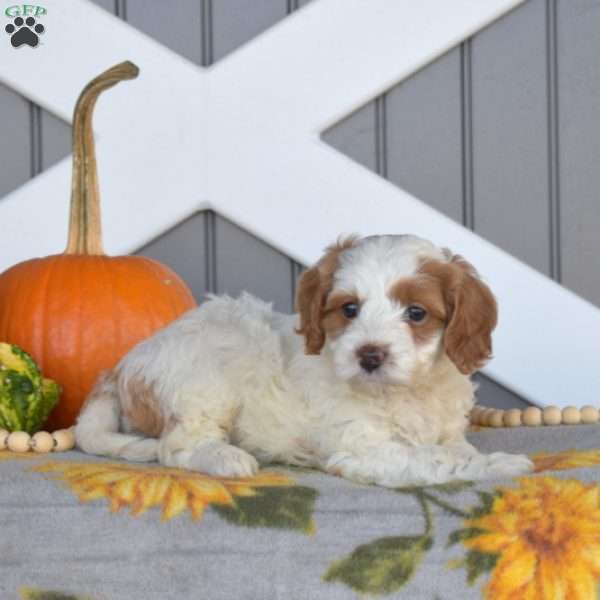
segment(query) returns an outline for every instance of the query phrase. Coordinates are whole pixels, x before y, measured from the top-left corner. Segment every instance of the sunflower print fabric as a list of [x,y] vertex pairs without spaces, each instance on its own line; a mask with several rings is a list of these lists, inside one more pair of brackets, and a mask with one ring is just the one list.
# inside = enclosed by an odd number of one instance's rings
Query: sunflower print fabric
[[19,598],[22,600],[95,600],[88,596],[82,596],[51,590],[44,590],[24,587],[19,590]]
[[295,528],[307,533],[313,531],[312,506],[316,495],[314,490],[295,486],[293,480],[288,477],[277,473],[263,472],[249,479],[232,479],[213,477],[185,470],[161,467],[148,467],[123,463],[81,463],[52,461],[35,468],[35,472],[50,474],[53,478],[63,482],[75,493],[81,502],[103,499],[108,500],[111,512],[117,512],[123,507],[129,507],[131,516],[138,516],[155,507],[161,510],[161,520],[166,521],[187,511],[193,520],[200,520],[206,508],[210,506],[227,519],[240,524]]
[[219,478],[153,464],[137,464],[91,457],[76,451],[53,455],[0,453],[0,474],[3,484],[0,499],[0,600],[185,600],[198,597],[208,600],[239,598],[322,600],[376,598],[399,598],[437,600],[600,600],[600,425],[500,432],[487,430],[471,433],[471,441],[485,450],[528,452],[536,468],[530,476],[491,482],[454,482],[448,485],[390,489],[359,485],[308,469],[270,468],[249,479]]
[[15,453],[9,450],[0,450],[0,461],[10,460],[10,461],[23,459],[24,460],[39,458],[39,456],[31,452],[25,453]]
[[475,553],[493,568],[483,593],[486,600],[508,600],[514,598],[529,600],[564,598],[583,600],[594,598],[597,585],[600,580],[600,486],[596,484],[587,485],[573,479],[562,480],[551,477],[519,478],[517,487],[498,488],[488,509],[479,510],[477,515],[464,521],[465,528],[457,533],[469,553]]
[[[397,536],[378,539],[358,547],[349,555],[332,563],[322,578],[327,582],[341,581],[359,593],[375,596],[385,596],[398,592],[410,581],[416,570],[426,562],[425,554],[434,544],[432,537],[434,526],[432,507],[436,506],[445,513],[462,519],[462,527],[450,533],[446,546],[450,547],[460,542],[466,550],[464,558],[448,560],[449,569],[465,569],[467,586],[473,586],[479,578],[487,576],[488,580],[481,588],[481,597],[487,600],[592,600],[600,597],[600,483],[585,484],[575,479],[561,479],[549,476],[516,478],[516,487],[501,486],[491,491],[484,491],[467,482],[444,485],[400,489],[396,491],[415,499],[422,511],[425,528],[420,536]],[[537,474],[549,470],[559,471],[600,466],[600,449],[582,450],[569,449],[558,452],[536,452],[531,455]],[[480,501],[466,509],[441,497],[469,489]]]

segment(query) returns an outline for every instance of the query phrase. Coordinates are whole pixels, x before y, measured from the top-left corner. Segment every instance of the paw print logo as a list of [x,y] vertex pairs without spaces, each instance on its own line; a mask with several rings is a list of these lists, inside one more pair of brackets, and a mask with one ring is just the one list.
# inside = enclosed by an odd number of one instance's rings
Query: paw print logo
[[16,48],[24,44],[26,44],[32,47],[36,47],[39,42],[39,34],[44,33],[45,29],[43,25],[36,22],[34,18],[30,16],[25,20],[21,17],[16,17],[13,22],[6,25],[5,30],[7,34],[11,35],[10,39],[12,46]]

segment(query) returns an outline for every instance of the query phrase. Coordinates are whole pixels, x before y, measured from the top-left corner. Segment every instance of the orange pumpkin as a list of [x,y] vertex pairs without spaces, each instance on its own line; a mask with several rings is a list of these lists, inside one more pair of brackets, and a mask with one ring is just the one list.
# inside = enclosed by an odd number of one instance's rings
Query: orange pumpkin
[[136,78],[138,68],[128,61],[110,69],[89,83],[80,96],[75,107],[73,123],[73,174],[68,245],[63,254],[34,259],[17,264],[0,275],[0,341],[16,344],[33,356],[45,376],[58,382],[64,388],[61,397],[47,424],[50,429],[63,428],[73,424],[84,400],[101,371],[112,368],[130,348],[196,305],[194,298],[185,284],[173,271],[156,261],[138,256],[109,257],[104,254],[102,245],[100,211],[93,132],[91,124],[94,105],[100,93],[122,80]]

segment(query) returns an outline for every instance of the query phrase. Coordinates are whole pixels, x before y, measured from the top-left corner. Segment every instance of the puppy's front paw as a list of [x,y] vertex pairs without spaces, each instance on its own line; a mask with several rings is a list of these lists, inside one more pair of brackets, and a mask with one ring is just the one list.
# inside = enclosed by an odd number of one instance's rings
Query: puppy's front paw
[[500,452],[496,452],[488,455],[475,455],[459,462],[455,472],[456,477],[467,480],[478,480],[499,479],[508,478],[528,473],[532,471],[534,466],[527,456]]
[[488,455],[490,477],[512,477],[529,473],[533,471],[534,465],[530,459],[526,455],[512,454],[498,452]]
[[250,477],[256,474],[259,469],[259,465],[256,459],[247,452],[240,448],[220,442],[211,442],[198,447],[193,453],[189,462],[189,468],[211,475],[225,477],[237,478],[240,477]]
[[394,488],[407,484],[408,473],[407,468],[407,453],[403,448],[395,444],[379,447],[376,452],[370,453],[360,456],[356,456],[348,452],[341,451],[332,455],[324,466],[326,472],[363,484],[376,484],[381,486]]
[[327,473],[361,483],[372,483],[372,478],[365,477],[360,468],[360,461],[349,452],[337,452],[330,457],[324,465],[324,469]]

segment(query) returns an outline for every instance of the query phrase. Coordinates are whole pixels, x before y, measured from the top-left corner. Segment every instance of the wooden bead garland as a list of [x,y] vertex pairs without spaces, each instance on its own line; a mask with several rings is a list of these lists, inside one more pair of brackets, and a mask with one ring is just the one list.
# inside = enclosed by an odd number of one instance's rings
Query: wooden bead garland
[[47,431],[39,431],[33,435],[31,439],[31,447],[34,452],[41,453],[46,453],[51,451],[56,450],[55,445],[58,446],[58,442],[55,442],[55,437]]
[[600,419],[599,409],[591,406],[585,406],[580,410],[581,418],[581,422],[585,424],[597,423]]
[[73,428],[56,430],[52,433],[44,431],[39,431],[32,436],[29,433],[22,431],[9,432],[0,428],[0,450],[8,449],[14,452],[21,453],[32,451],[39,453],[57,452],[71,450],[75,444],[75,440]]
[[508,427],[516,427],[522,425],[523,418],[522,411],[518,409],[509,409],[504,413],[503,418],[504,425]]
[[522,419],[523,425],[528,426],[538,426],[542,424],[542,412],[539,408],[531,406],[524,410],[522,414]]
[[492,427],[507,427],[551,425],[562,425],[595,424],[600,422],[600,412],[598,408],[591,406],[585,406],[580,409],[571,405],[562,409],[555,406],[549,406],[542,409],[532,406],[523,410],[517,409],[501,410],[478,405],[473,408],[470,414],[470,423],[474,425]]

